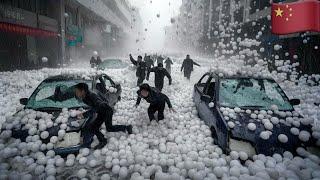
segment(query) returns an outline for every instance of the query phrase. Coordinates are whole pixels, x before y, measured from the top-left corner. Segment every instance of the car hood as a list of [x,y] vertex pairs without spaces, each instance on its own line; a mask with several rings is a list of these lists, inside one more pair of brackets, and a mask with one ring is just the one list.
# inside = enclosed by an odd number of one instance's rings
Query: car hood
[[[234,121],[236,125],[234,128],[230,128],[230,138],[236,139],[250,142],[255,147],[257,151],[266,154],[272,154],[275,152],[282,152],[286,150],[293,151],[298,147],[303,146],[309,146],[316,142],[311,136],[310,140],[307,142],[302,142],[297,135],[293,135],[290,131],[291,128],[296,126],[290,125],[290,126],[280,122],[277,125],[273,124],[273,129],[271,130],[272,134],[269,139],[265,140],[260,137],[260,133],[267,130],[262,122],[256,119],[252,119],[249,114],[245,113],[237,113],[237,117]],[[301,124],[300,127],[295,127],[302,131],[302,130],[307,131],[312,135],[311,127],[310,125],[306,126]],[[278,135],[283,134],[288,137],[288,143],[283,143],[278,140]],[[256,126],[256,130],[252,131],[248,129],[248,124],[253,122]],[[275,115],[272,116],[276,117],[281,118]],[[276,151],[280,149],[280,151]]]

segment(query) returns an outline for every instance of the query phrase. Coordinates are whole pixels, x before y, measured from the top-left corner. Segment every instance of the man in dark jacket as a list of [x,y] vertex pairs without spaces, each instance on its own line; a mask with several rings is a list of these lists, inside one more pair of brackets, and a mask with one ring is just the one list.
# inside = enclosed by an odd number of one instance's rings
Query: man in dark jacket
[[146,62],[142,61],[142,56],[138,56],[138,60],[137,61],[133,59],[132,55],[130,53],[130,61],[136,66],[137,66],[136,76],[138,77],[137,83],[137,87],[138,86],[143,83],[144,80],[146,75],[147,65],[146,67]]
[[160,54],[157,58],[157,64],[159,64],[159,63],[163,64],[164,59]]
[[[99,130],[104,121],[105,122],[106,130],[109,132],[117,132],[121,131],[125,132],[127,131],[130,135],[132,132],[132,127],[131,125],[127,126],[123,125],[112,125],[112,123],[113,109],[109,106],[107,102],[106,102],[96,94],[92,92],[89,91],[88,86],[86,83],[80,83],[76,85],[75,86],[75,92],[76,98],[82,101],[91,108],[93,112],[95,112],[97,116],[95,120],[92,122],[90,122],[84,130],[84,142],[84,146],[89,147],[93,140],[93,136],[96,135],[100,143],[95,147],[95,149],[99,149],[104,147],[107,143],[107,138],[106,140],[104,136]],[[83,117],[82,113],[77,117],[82,118],[84,118]]]
[[145,79],[149,80],[149,78],[150,72],[154,72],[155,76],[155,87],[161,92],[163,88],[164,82],[164,77],[166,76],[169,80],[169,85],[173,84],[172,83],[172,79],[170,75],[164,67],[163,69],[163,65],[161,63],[156,67],[152,68],[148,71],[147,78]]
[[173,65],[173,64],[172,60],[168,57],[165,62],[166,66],[167,67],[165,67],[169,74],[171,74],[171,65]]
[[148,109],[148,114],[150,121],[154,120],[155,119],[154,115],[158,110],[158,121],[164,119],[164,114],[165,104],[166,102],[171,112],[175,112],[172,107],[172,105],[168,97],[164,94],[160,92],[155,88],[151,87],[147,84],[142,84],[137,92],[138,96],[136,104],[136,107],[138,107],[140,103],[142,98],[146,100],[150,105]]
[[150,56],[146,56],[145,60],[146,64],[148,70],[152,68],[150,67],[154,67],[154,63]]
[[96,65],[96,60],[94,56],[92,56],[90,60],[91,69],[92,67],[93,69]]
[[181,71],[184,70],[184,77],[187,77],[187,79],[190,79],[191,73],[193,70],[193,65],[201,66],[199,64],[195,62],[191,59],[190,60],[190,55],[187,55],[185,60],[183,62],[181,69]]

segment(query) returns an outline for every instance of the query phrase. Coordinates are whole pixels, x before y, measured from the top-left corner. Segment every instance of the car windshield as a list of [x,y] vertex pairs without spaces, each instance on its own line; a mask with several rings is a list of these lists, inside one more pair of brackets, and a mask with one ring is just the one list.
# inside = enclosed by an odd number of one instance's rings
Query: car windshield
[[[81,82],[84,82],[83,80],[68,80],[64,81],[44,82],[35,90],[35,91],[31,96],[28,101],[26,108],[35,109],[55,109],[68,108],[83,107],[87,107],[82,101],[78,101],[75,97],[74,92],[74,85],[75,85]],[[84,81],[88,84],[89,88],[91,88],[91,84],[90,81]]]
[[99,66],[99,67],[104,69],[105,68],[117,69],[124,68],[128,65],[127,64],[119,59],[107,59],[103,61]]
[[264,109],[266,110],[271,109],[271,105],[277,105],[280,110],[293,110],[293,108],[285,94],[277,83],[274,81],[266,79],[240,78],[235,78],[233,79],[222,79],[220,83],[219,92],[219,102],[221,106],[233,107],[250,108]]

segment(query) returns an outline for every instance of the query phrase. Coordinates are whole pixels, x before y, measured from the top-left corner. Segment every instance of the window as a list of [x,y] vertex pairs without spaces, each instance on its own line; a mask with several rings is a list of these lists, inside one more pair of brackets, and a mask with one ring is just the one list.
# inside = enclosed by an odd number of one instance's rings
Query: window
[[207,73],[206,75],[203,76],[198,83],[198,87],[201,92],[203,91],[206,84],[206,83],[210,77]]
[[254,14],[257,10],[262,10],[266,8],[266,7],[270,7],[271,5],[269,1],[265,0],[264,1],[258,0],[251,0],[250,5],[250,14]]
[[292,110],[293,108],[285,94],[277,83],[273,81],[265,79],[240,78],[239,78],[235,79],[224,79],[220,82],[219,91],[219,101],[222,106],[232,107],[249,108],[255,108],[269,110],[272,105],[277,105],[280,110]]
[[209,82],[204,90],[204,94],[210,96],[212,98],[214,98],[215,92],[215,78],[211,78],[210,82]]
[[[78,101],[75,97],[74,89],[74,85],[84,81],[79,81],[73,80],[71,81],[63,81],[49,82],[45,82],[40,85],[29,99],[29,100],[26,107],[29,108],[33,109],[48,108],[67,108],[82,107],[86,107],[86,105],[82,102]],[[86,82],[89,86],[90,89],[91,85],[90,81],[89,80],[88,82]]]

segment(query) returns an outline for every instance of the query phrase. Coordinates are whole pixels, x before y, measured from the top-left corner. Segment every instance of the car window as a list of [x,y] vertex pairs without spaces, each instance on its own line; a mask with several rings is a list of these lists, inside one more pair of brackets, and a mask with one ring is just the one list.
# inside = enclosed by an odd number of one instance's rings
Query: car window
[[199,89],[202,93],[205,87],[206,83],[208,80],[210,76],[208,75],[204,75],[200,80],[197,86],[198,86]]
[[244,78],[240,78],[238,79],[225,79],[221,80],[219,88],[219,102],[222,106],[235,107],[254,107],[262,109],[271,109],[271,105],[277,105],[280,110],[290,110],[294,109],[286,97],[284,93],[276,82],[269,80],[256,79]]
[[106,86],[107,87],[112,87],[113,85],[110,79],[104,76],[103,79]]
[[[84,82],[80,80],[69,80],[67,81],[63,81],[47,82],[41,83],[41,84],[30,97],[26,106],[28,108],[34,109],[45,108],[65,108],[82,107],[86,107],[86,106],[83,102],[79,101],[75,98],[74,91],[74,87],[77,83]],[[85,81],[88,85],[91,89],[91,85],[90,81]]]
[[204,94],[208,95],[209,96],[212,98],[214,98],[215,84],[215,78],[211,78],[209,83],[205,85],[207,86],[204,88]]

